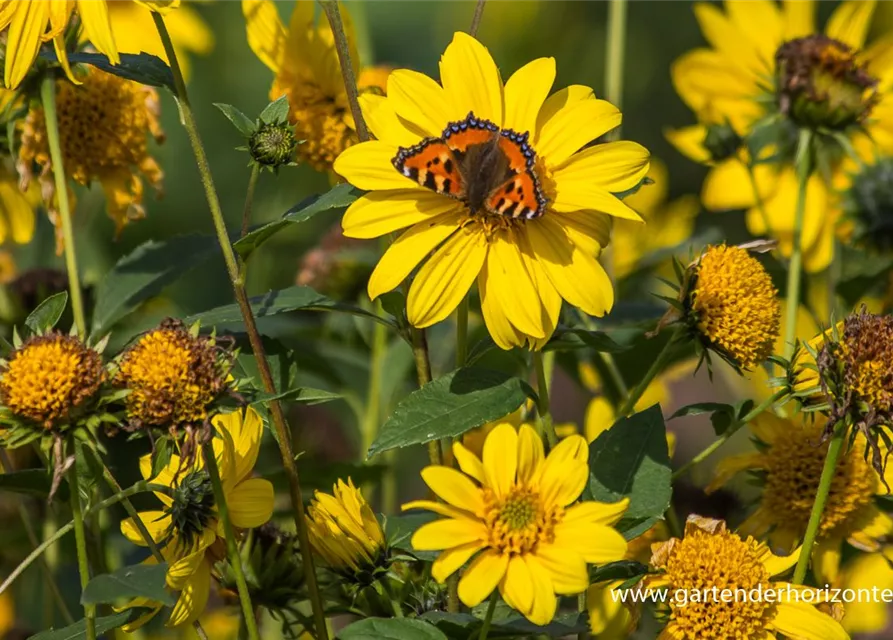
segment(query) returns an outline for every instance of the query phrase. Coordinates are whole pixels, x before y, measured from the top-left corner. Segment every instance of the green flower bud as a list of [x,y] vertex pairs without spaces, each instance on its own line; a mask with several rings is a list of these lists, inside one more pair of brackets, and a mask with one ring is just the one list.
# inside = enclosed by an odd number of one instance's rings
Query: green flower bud
[[262,166],[274,169],[294,162],[295,158],[297,143],[294,133],[294,128],[286,122],[277,122],[269,124],[263,122],[251,135],[249,142],[249,150],[253,160]]

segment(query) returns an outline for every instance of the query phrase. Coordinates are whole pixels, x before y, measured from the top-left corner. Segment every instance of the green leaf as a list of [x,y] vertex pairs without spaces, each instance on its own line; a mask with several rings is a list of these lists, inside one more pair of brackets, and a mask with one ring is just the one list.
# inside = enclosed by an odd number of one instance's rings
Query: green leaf
[[653,185],[656,182],[651,178],[646,176],[631,188],[621,192],[615,192],[613,195],[622,200],[637,193],[642,187]]
[[649,570],[648,566],[633,560],[622,560],[595,567],[590,573],[590,583],[624,580],[647,574]]
[[[589,628],[588,617],[585,613],[558,614],[549,625],[537,626],[521,616],[516,616],[506,619],[494,620],[488,634],[488,638],[548,637],[561,638],[588,632]],[[432,622],[450,638],[465,640],[477,638],[483,619],[467,613],[450,613],[442,611],[430,611],[422,614],[421,619]]]
[[213,103],[230,121],[239,131],[244,137],[250,137],[254,132],[257,125],[238,109],[231,105],[223,103]]
[[447,640],[447,636],[433,625],[422,620],[405,618],[401,619],[375,618],[368,618],[351,624],[340,631],[336,636],[341,640]]
[[629,507],[617,528],[629,539],[643,533],[661,518],[669,506],[671,495],[671,472],[666,437],[666,429],[659,405],[654,405],[646,410],[616,421],[614,425],[589,445],[590,482],[587,491],[586,499],[610,503],[628,497],[630,501]]
[[267,124],[274,124],[283,122],[287,120],[289,109],[289,105],[287,95],[283,94],[282,96],[267,105],[262,111],[259,116],[260,121]]
[[[49,495],[52,484],[52,476],[42,469],[27,469],[8,473],[0,473],[0,492],[4,491],[34,496],[41,498],[45,498]],[[54,499],[67,500],[68,494],[68,483],[61,483],[57,489]]]
[[166,573],[169,566],[165,563],[151,565],[143,564],[123,567],[112,573],[99,575],[91,579],[81,594],[81,604],[112,604],[125,598],[129,599],[133,598],[144,597],[167,606],[174,606],[175,600],[172,595],[166,588]]
[[113,324],[134,310],[147,299],[159,294],[164,288],[178,279],[186,272],[210,257],[217,249],[216,240],[211,236],[191,234],[171,238],[162,242],[152,241],[143,244],[119,261],[106,275],[98,287],[97,304],[94,311],[92,331],[94,335],[107,332]]
[[251,404],[262,402],[268,402],[274,400],[284,400],[309,405],[321,404],[342,398],[340,394],[318,389],[302,387],[278,393],[270,394],[262,393],[252,398]]
[[290,225],[303,222],[325,211],[332,211],[345,209],[357,199],[361,193],[349,184],[339,184],[326,193],[305,199],[287,211],[281,219],[273,221],[253,230],[234,243],[233,248],[243,259],[247,259],[258,247],[284,228]]
[[[44,631],[32,636],[29,640],[83,640],[87,638],[86,629],[86,621],[83,619],[74,624],[58,630],[51,629]],[[96,618],[95,625],[97,636],[118,628],[129,622],[135,611],[136,610],[129,610],[107,616],[101,616]]]
[[[284,289],[272,291],[266,294],[252,298],[250,302],[256,319],[294,311],[338,311],[372,319],[392,327],[391,321],[355,306],[333,300],[306,286],[295,286]],[[242,316],[237,303],[220,307],[188,317],[185,321],[188,326],[199,320],[203,326],[230,325],[230,328],[242,326]]]
[[602,331],[592,331],[580,328],[559,327],[553,335],[553,339],[547,344],[547,350],[563,350],[587,347],[599,352],[608,353],[618,353],[629,349],[631,345],[622,345],[617,342],[609,335]]
[[704,402],[702,403],[696,403],[684,406],[679,409],[672,414],[669,419],[674,419],[679,417],[688,416],[701,415],[706,413],[727,412],[732,416],[735,410],[733,406],[728,404],[711,402]]
[[438,517],[434,514],[429,512],[422,512],[407,515],[391,516],[385,516],[384,523],[385,537],[390,547],[410,552],[421,559],[433,561],[440,553],[434,552],[419,552],[413,549],[411,542],[411,537],[419,527],[432,521]]
[[391,449],[424,443],[441,438],[456,437],[471,429],[506,416],[519,407],[533,393],[526,382],[507,373],[475,368],[464,368],[450,373],[431,382],[410,394],[399,403],[381,428],[379,435],[366,455],[370,457]]
[[172,438],[168,437],[164,437],[155,441],[155,450],[152,459],[152,478],[156,478],[168,465],[172,457],[173,451],[173,445]]
[[[113,65],[103,53],[71,52],[66,55],[71,64],[81,63],[91,65],[111,74],[146,85],[174,90],[174,82],[172,72],[168,66],[160,57],[147,53],[120,53],[120,64]],[[52,48],[43,48],[40,57],[54,61],[59,61]]]
[[66,307],[68,300],[68,293],[63,291],[47,298],[40,303],[28,316],[25,321],[25,325],[31,329],[32,333],[38,334],[54,327],[61,317]]

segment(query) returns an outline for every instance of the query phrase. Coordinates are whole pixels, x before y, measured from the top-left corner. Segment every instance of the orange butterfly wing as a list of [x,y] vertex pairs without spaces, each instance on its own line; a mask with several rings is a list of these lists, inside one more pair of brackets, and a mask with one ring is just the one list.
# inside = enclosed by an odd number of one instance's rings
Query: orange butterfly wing
[[509,168],[516,173],[492,191],[486,203],[487,209],[493,213],[517,218],[532,219],[542,215],[546,206],[546,199],[534,170],[535,160],[535,153],[528,143],[528,133],[520,134],[507,129],[500,132],[499,148],[508,160]]
[[436,192],[456,198],[464,198],[465,188],[461,175],[458,169],[458,162],[452,150],[443,140],[436,138],[427,138],[417,145],[407,148],[400,148],[397,155],[392,160],[394,167],[403,175],[415,181],[419,184]]

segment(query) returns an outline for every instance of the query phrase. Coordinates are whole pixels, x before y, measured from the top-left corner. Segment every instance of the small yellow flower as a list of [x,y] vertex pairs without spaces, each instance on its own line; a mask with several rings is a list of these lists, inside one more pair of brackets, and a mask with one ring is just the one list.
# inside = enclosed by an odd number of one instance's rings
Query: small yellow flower
[[[335,171],[357,187],[370,191],[351,205],[341,220],[347,237],[372,238],[406,229],[383,255],[369,281],[368,292],[373,299],[399,286],[419,266],[406,299],[408,319],[416,327],[426,327],[446,319],[477,281],[484,320],[494,341],[503,349],[526,345],[540,349],[554,333],[563,300],[591,315],[602,316],[614,306],[613,286],[595,257],[608,242],[611,216],[641,221],[639,215],[615,195],[639,185],[649,168],[649,151],[630,141],[589,144],[621,123],[619,109],[595,96],[588,87],[574,86],[550,94],[557,73],[554,58],[537,59],[519,69],[504,83],[489,50],[471,36],[458,32],[441,57],[441,84],[413,70],[398,69],[390,75],[387,97],[366,94],[361,101],[366,121],[377,139],[350,147],[337,158]],[[450,144],[467,152],[455,157]]]
[[[174,494],[155,493],[163,505],[163,510],[143,511],[139,515],[155,542],[163,546],[162,554],[168,563],[167,586],[180,593],[166,626],[177,627],[190,624],[200,616],[206,607],[210,591],[212,567],[225,556],[225,542],[210,481],[202,456],[196,456],[192,464],[181,470],[181,457],[174,455],[167,466],[153,480],[151,455],[140,458],[140,470],[143,478],[172,488]],[[249,408],[243,413],[239,411],[217,416],[212,421],[218,432],[212,440],[231,522],[238,529],[256,528],[267,522],[273,514],[274,492],[270,481],[251,477],[258,455],[263,432],[262,418],[254,409]],[[137,597],[122,608],[147,607],[151,610],[126,627],[127,632],[143,625],[161,610],[161,604]],[[121,523],[121,531],[127,539],[140,546],[147,546],[132,520],[128,518]],[[155,563],[153,556],[146,563]]]
[[[288,97],[291,122],[295,124],[296,138],[305,142],[297,147],[301,159],[320,171],[331,170],[336,157],[346,148],[357,142],[355,127],[348,105],[347,97],[331,30],[325,17],[317,25],[314,19],[315,3],[308,0],[296,0],[288,29],[281,23],[275,3],[270,0],[242,0],[249,44],[257,56],[276,75],[269,94],[272,101],[284,95]],[[386,90],[387,72],[382,67],[359,75],[358,87],[381,94]],[[341,11],[356,73],[359,59],[350,16],[342,5]]]
[[468,451],[461,443],[455,443],[452,449],[461,471],[445,466],[428,466],[421,473],[426,483],[445,503],[423,500],[406,503],[402,509],[426,509],[446,517],[418,528],[411,541],[414,548],[421,551],[443,551],[432,566],[432,576],[441,583],[475,556],[459,581],[458,596],[469,608],[478,605],[497,587],[505,601],[535,624],[545,625],[553,619],[556,609],[556,594],[579,594],[588,588],[587,563],[606,563],[623,558],[628,544],[613,527],[629,506],[627,499],[609,505],[590,501],[574,504],[582,492],[589,476],[586,441],[576,434],[564,439],[545,457],[542,442],[532,428],[523,424],[519,431],[506,423],[495,428],[486,439],[482,460]]
[[[806,602],[821,602],[821,592],[813,591],[811,600],[784,597],[787,587],[801,592],[810,589],[772,580],[776,576],[792,568],[799,558],[799,550],[788,556],[776,556],[764,545],[750,537],[744,539],[727,530],[724,522],[690,515],[685,527],[684,537],[655,546],[651,561],[652,567],[663,572],[645,579],[645,585],[652,588],[667,588],[670,596],[668,624],[660,636],[661,640],[700,640],[707,638],[730,640],[750,640],[758,638],[776,638],[777,634],[803,640],[849,640],[849,636],[836,620]],[[715,587],[719,590],[756,589],[779,589],[781,596],[775,603],[768,598],[753,598],[729,603],[710,596],[686,602],[672,597],[679,592],[688,595]]]
[[5,406],[16,415],[38,423],[47,429],[59,426],[71,417],[71,413],[88,401],[97,391],[105,378],[105,372],[101,356],[85,345],[77,337],[52,333],[30,338],[0,368],[0,398]]
[[[86,186],[98,180],[106,195],[107,212],[114,221],[118,232],[129,222],[144,217],[142,175],[157,190],[161,189],[162,170],[148,152],[148,136],[160,141],[164,138],[158,122],[159,110],[158,94],[154,89],[93,68],[84,76],[82,86],[61,80],[57,84],[57,99],[61,145],[65,172],[76,183]],[[43,108],[35,107],[29,111],[24,123],[17,165],[25,187],[32,181],[34,164],[40,169],[39,180],[51,218],[57,229],[57,250],[61,252],[62,240]],[[87,4],[105,4],[91,1]]]
[[[762,478],[763,488],[759,505],[739,529],[744,534],[767,538],[772,547],[786,553],[794,549],[805,532],[815,498],[829,443],[821,443],[825,419],[805,421],[802,413],[786,420],[766,411],[748,425],[759,446],[759,452],[731,456],[721,461],[716,467],[716,479],[708,486],[708,491],[716,490],[737,473],[754,470]],[[879,551],[881,540],[893,532],[893,520],[876,506],[875,495],[887,493],[881,479],[865,458],[865,440],[859,437],[838,464],[820,525],[817,543],[813,551],[813,566],[819,584],[837,581],[842,542],[846,540],[858,548],[868,551]]]
[[760,263],[743,248],[724,245],[708,247],[694,267],[693,282],[686,298],[686,303],[697,330],[708,346],[729,357],[743,369],[751,369],[770,356],[780,330],[780,309],[775,289],[769,275]]
[[57,55],[69,77],[74,80],[69,67],[65,45],[65,31],[75,11],[88,39],[98,51],[105,54],[113,64],[118,64],[120,59],[109,21],[108,0],[79,0],[74,1],[56,0],[1,0],[0,5],[0,31],[8,29],[6,36],[4,79],[5,87],[14,89],[20,84],[36,60],[41,44],[52,40]]
[[200,424],[208,417],[209,407],[227,388],[230,363],[227,357],[211,337],[194,336],[178,320],[167,320],[158,328],[146,334],[123,354],[118,372],[114,379],[115,385],[132,390],[126,399],[127,414],[133,426],[154,426]]
[[317,491],[308,510],[307,520],[308,532],[313,550],[323,558],[331,568],[349,574],[374,569],[382,564],[385,542],[384,534],[376,517],[358,489],[349,478],[346,484],[340,479],[334,486],[332,495]]

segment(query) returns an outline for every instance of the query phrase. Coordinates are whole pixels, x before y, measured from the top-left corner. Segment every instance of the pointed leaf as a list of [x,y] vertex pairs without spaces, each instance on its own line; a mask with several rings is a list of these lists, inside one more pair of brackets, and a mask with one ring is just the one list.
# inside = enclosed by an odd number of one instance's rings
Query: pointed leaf
[[[50,629],[31,636],[30,640],[84,640],[87,638],[86,625],[86,621],[82,619],[74,624],[58,630]],[[95,627],[97,635],[101,635],[118,628],[130,621],[136,610],[127,610],[113,615],[97,617],[95,621]]]
[[[146,85],[174,90],[174,82],[172,73],[168,65],[160,57],[147,53],[120,53],[120,63],[116,65],[111,63],[106,55],[99,53],[77,52],[68,52],[67,57],[71,64],[81,63],[91,65],[111,74]],[[58,62],[56,54],[52,47],[44,47],[39,57]]]
[[250,137],[255,130],[256,124],[243,113],[235,107],[231,105],[223,103],[214,103],[214,106],[218,108],[230,121],[239,131],[244,137]]
[[28,316],[25,321],[25,325],[31,329],[32,333],[38,334],[54,327],[61,317],[66,307],[68,300],[68,293],[63,291],[47,298],[40,303]]
[[[0,492],[9,492],[45,498],[49,495],[52,485],[52,477],[45,469],[26,469],[23,470],[0,474]],[[62,483],[57,490],[53,499],[66,500],[68,496],[68,483]]]
[[251,400],[251,404],[262,402],[266,403],[275,400],[284,400],[309,405],[319,404],[329,402],[341,398],[340,394],[314,388],[301,387],[274,394],[259,394]]
[[99,575],[93,578],[87,585],[82,593],[81,604],[110,604],[118,602],[122,599],[128,599],[144,597],[167,606],[173,606],[175,600],[171,593],[166,589],[166,576],[168,565],[164,563],[151,565],[143,564],[123,567],[112,573]]
[[408,619],[368,618],[349,625],[338,633],[337,638],[341,640],[447,640],[447,636],[432,624],[418,619]]
[[286,121],[289,110],[289,105],[287,95],[283,94],[281,97],[270,103],[264,108],[259,117],[260,121],[267,124],[274,124]]

